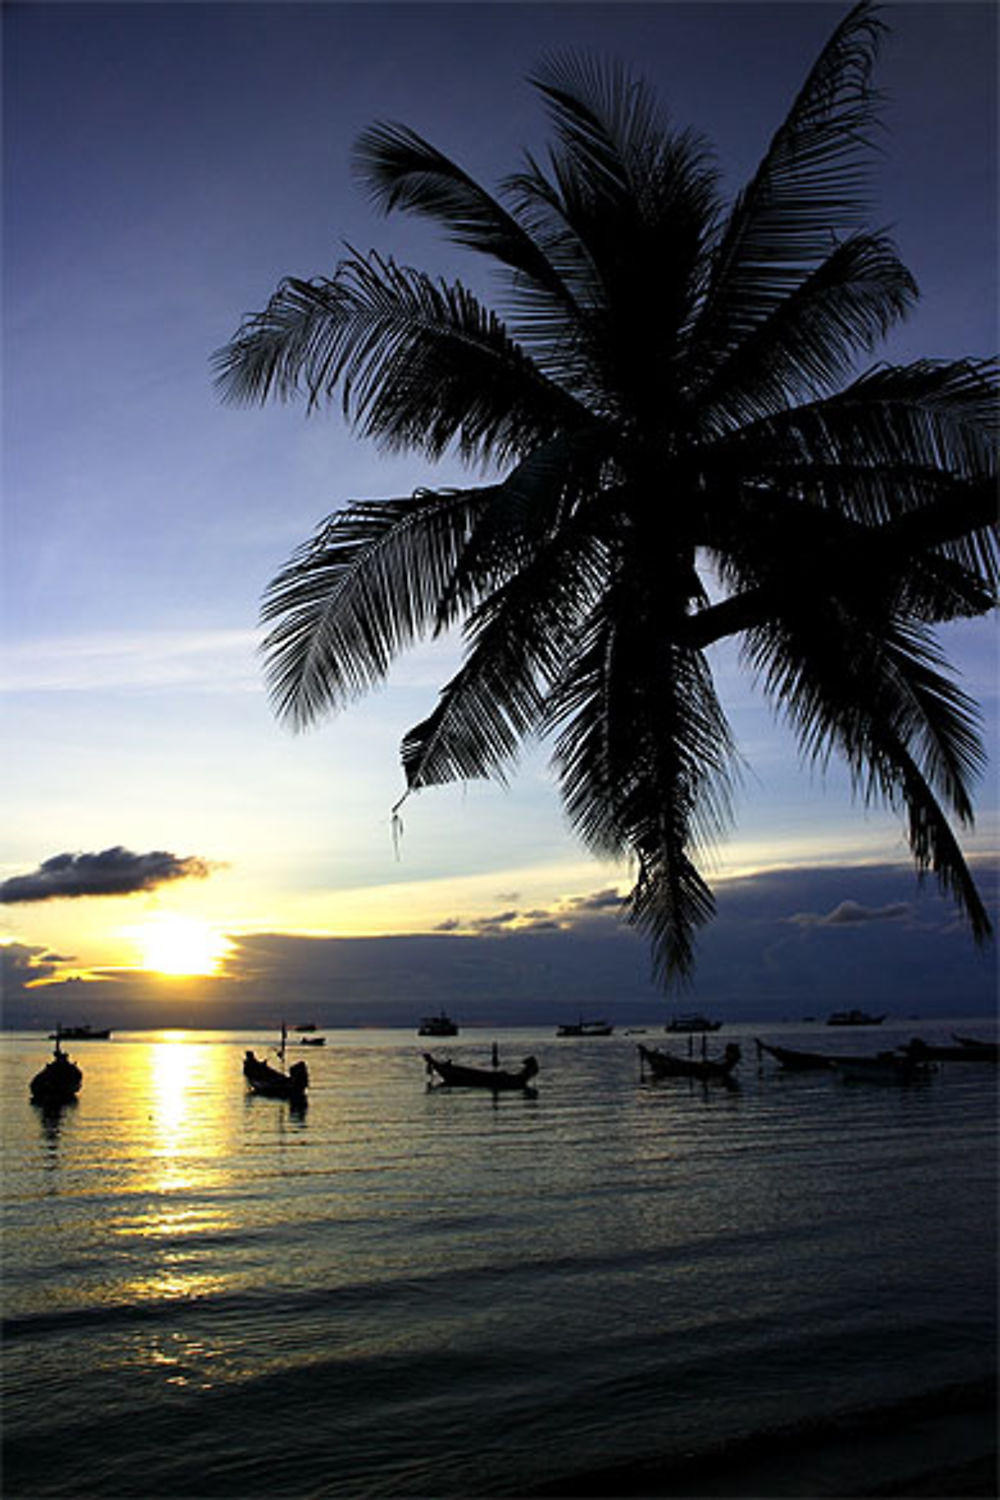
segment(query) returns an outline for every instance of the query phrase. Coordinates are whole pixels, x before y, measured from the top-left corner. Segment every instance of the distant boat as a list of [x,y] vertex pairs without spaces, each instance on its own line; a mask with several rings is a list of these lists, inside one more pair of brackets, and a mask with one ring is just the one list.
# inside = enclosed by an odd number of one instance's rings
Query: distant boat
[[603,1020],[594,1020],[586,1021],[581,1018],[575,1023],[568,1023],[557,1026],[556,1037],[588,1037],[609,1036],[613,1034],[614,1026]]
[[246,1050],[243,1065],[243,1073],[252,1093],[267,1097],[286,1099],[296,1104],[305,1104],[309,1079],[308,1070],[304,1061],[295,1062],[286,1072],[284,1065],[287,1029],[282,1023],[280,1047],[276,1050],[280,1067],[275,1068],[262,1059],[258,1059],[252,1050]]
[[791,1071],[807,1071],[830,1070],[834,1067],[836,1060],[832,1055],[788,1048],[774,1044],[769,1044],[755,1038],[758,1056],[764,1051],[774,1058],[782,1068]]
[[308,1033],[315,1032],[316,1028],[316,1023],[304,1023],[295,1026],[294,1030],[298,1033]]
[[428,1053],[423,1054],[427,1072],[431,1079],[436,1074],[440,1080],[440,1086],[451,1088],[474,1088],[498,1092],[528,1090],[539,1069],[537,1061],[533,1056],[526,1057],[517,1072],[500,1069],[497,1063],[497,1054],[494,1046],[494,1066],[490,1068],[474,1067],[455,1063],[447,1059],[438,1059]]
[[417,1034],[423,1036],[440,1037],[455,1036],[459,1034],[459,1026],[442,1010],[435,1016],[426,1016],[421,1019]]
[[327,1039],[323,1036],[302,1036],[299,1040],[298,1045],[302,1046],[319,1047],[325,1046]]
[[89,1040],[105,1040],[111,1038],[111,1028],[96,1029],[87,1024],[81,1024],[74,1026],[66,1027],[58,1026],[55,1032],[49,1034],[49,1039],[56,1040],[72,1040],[76,1041]]
[[682,1077],[704,1081],[718,1080],[732,1084],[731,1076],[742,1055],[738,1043],[728,1043],[722,1058],[694,1057],[683,1057],[638,1043],[638,1050],[642,1064],[648,1066],[654,1079]]
[[82,1084],[82,1070],[62,1051],[57,1034],[53,1058],[31,1079],[29,1087],[32,1102],[47,1108],[54,1108],[74,1100]]
[[849,1009],[851,1010],[833,1012],[827,1019],[827,1024],[833,1026],[858,1026],[881,1025],[885,1018],[885,1013],[876,1016],[859,1009]]
[[700,1014],[691,1013],[673,1017],[664,1029],[669,1033],[691,1033],[714,1032],[721,1028],[721,1021],[714,1021]]

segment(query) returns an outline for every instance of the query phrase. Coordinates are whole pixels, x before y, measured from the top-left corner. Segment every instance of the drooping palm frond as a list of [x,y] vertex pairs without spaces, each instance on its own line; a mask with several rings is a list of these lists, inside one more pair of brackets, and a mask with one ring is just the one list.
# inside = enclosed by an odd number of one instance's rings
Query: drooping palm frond
[[990,935],[990,922],[934,789],[944,795],[964,822],[972,818],[970,786],[984,764],[975,703],[935,668],[940,659],[925,634],[886,619],[884,610],[863,620],[834,598],[819,606],[814,598],[811,607],[749,632],[745,648],[748,661],[762,675],[766,691],[792,727],[806,756],[823,765],[838,751],[867,802],[875,797],[907,813],[911,848],[920,869],[931,869],[959,902],[978,941]]
[[324,278],[311,281],[285,277],[262,313],[246,317],[232,340],[212,357],[216,388],[223,400],[237,404],[262,404],[271,397],[283,400],[296,399],[306,390],[312,403],[324,388],[342,333],[344,314],[342,293],[335,280]]
[[569,819],[586,844],[598,855],[635,860],[639,872],[626,906],[626,917],[650,939],[656,975],[665,983],[691,975],[695,933],[715,910],[711,895],[691,856],[710,847],[729,825],[736,751],[704,659],[672,638],[679,602],[669,589],[641,595],[623,574],[617,587],[601,600],[549,699],[546,723],[559,730],[553,757]]
[[401,759],[409,791],[451,780],[493,776],[503,780],[505,764],[512,760],[524,739],[539,728],[545,711],[547,691],[560,669],[568,644],[575,636],[581,611],[597,588],[602,574],[602,548],[586,535],[569,529],[542,546],[473,612],[465,629],[470,648],[460,670],[446,686],[432,715],[409,731],[402,744]]
[[478,512],[488,501],[488,486],[481,490],[422,491],[405,498],[358,503],[334,515],[273,580],[265,595],[261,618],[278,622],[262,643],[271,695],[277,713],[302,728],[326,712],[335,711],[382,679],[396,654],[435,626],[440,603]]

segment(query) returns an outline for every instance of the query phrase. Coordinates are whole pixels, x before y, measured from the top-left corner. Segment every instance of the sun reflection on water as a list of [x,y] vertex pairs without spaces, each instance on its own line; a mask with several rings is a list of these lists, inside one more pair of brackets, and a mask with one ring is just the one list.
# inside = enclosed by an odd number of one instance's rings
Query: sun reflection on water
[[232,1214],[226,1204],[223,1159],[230,1151],[229,1131],[230,1057],[228,1049],[198,1040],[194,1035],[180,1030],[157,1033],[136,1055],[131,1082],[138,1117],[143,1122],[132,1178],[111,1230],[124,1245],[133,1245],[137,1262],[123,1280],[120,1294],[134,1301],[205,1297],[226,1290],[231,1280],[219,1267],[218,1240],[233,1230]]

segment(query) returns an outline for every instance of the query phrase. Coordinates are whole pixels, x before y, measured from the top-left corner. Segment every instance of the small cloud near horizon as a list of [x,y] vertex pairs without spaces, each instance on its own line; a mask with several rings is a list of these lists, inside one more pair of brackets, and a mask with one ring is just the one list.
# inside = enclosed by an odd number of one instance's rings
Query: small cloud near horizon
[[805,912],[796,913],[784,919],[790,924],[805,927],[855,926],[875,922],[895,921],[912,915],[912,908],[909,903],[901,902],[890,903],[877,908],[867,907],[855,900],[845,899],[830,911],[824,914]]
[[86,897],[121,896],[152,890],[164,884],[178,880],[207,878],[215,866],[199,856],[181,856],[165,851],[136,854],[119,845],[96,853],[61,853],[46,860],[35,870],[27,874],[11,877],[0,883],[0,904],[14,904]]

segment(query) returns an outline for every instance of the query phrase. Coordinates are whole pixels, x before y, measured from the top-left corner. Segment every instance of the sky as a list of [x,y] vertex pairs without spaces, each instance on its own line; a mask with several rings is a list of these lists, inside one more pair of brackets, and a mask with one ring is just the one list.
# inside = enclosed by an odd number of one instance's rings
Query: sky
[[[674,1006],[652,986],[645,944],[619,922],[629,871],[592,860],[567,830],[543,746],[526,753],[511,783],[441,787],[408,799],[398,846],[390,815],[402,789],[397,747],[404,730],[427,715],[459,657],[454,639],[423,644],[400,660],[384,687],[334,721],[297,736],[273,718],[257,654],[260,594],[296,546],[344,502],[469,480],[457,464],[386,458],[348,432],[337,412],[225,407],[212,388],[210,357],[286,276],[330,274],[346,243],[482,286],[482,269],[420,222],[377,217],[352,179],[348,153],[359,131],[379,118],[410,124],[491,186],[546,137],[543,113],[525,77],[545,53],[572,46],[617,56],[646,76],[676,124],[693,126],[713,141],[729,192],[747,179],[845,6],[814,3],[489,4],[90,3],[11,3],[3,8],[3,840],[0,881],[4,1024],[242,1025],[305,1009],[328,1025],[405,1024],[441,1001],[474,1023],[562,1019],[584,1007],[643,1020]],[[803,769],[792,740],[737,670],[732,650],[715,649],[712,663],[747,766],[732,833],[707,868],[720,904],[685,1003],[743,1016],[801,1014],[854,1001],[908,1013],[988,1012],[996,1001],[996,952],[978,951],[932,883],[917,884],[898,817],[853,802],[846,774]],[[923,294],[917,310],[881,350],[887,360],[993,355],[997,345],[997,11],[991,3],[885,4],[889,32],[877,71],[886,128],[873,172],[874,224],[889,227]],[[997,663],[993,620],[952,625],[941,636],[995,748]],[[963,845],[994,905],[998,832],[995,762],[990,762]]]

